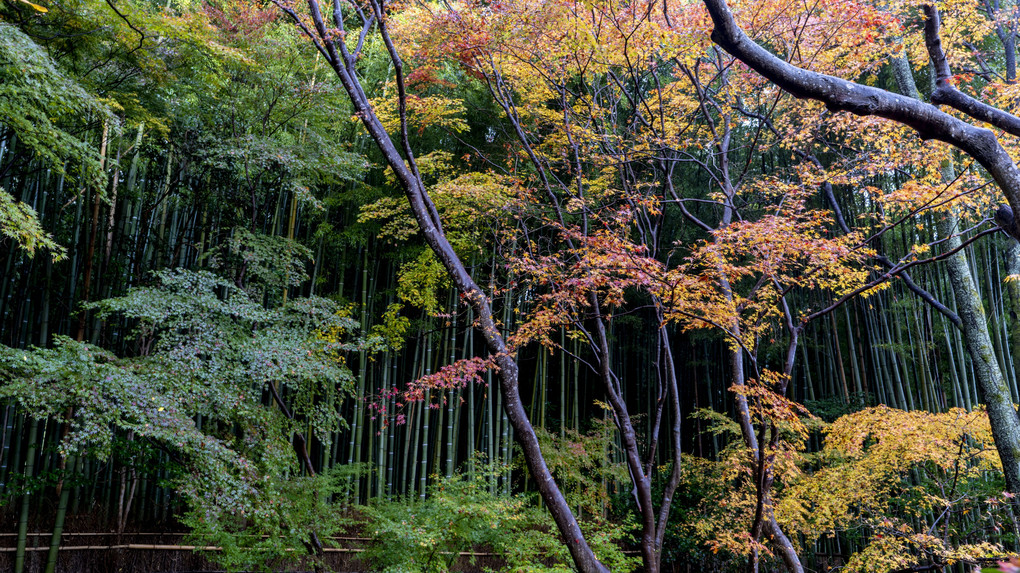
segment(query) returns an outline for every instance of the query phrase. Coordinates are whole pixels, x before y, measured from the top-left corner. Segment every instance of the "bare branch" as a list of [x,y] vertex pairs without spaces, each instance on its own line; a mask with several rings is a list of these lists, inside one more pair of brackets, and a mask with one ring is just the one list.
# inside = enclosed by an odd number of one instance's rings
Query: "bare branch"
[[988,105],[975,99],[956,88],[952,81],[952,74],[945,54],[943,50],[940,35],[940,18],[938,10],[932,5],[924,5],[923,9],[926,16],[926,20],[924,29],[926,46],[936,74],[936,87],[931,97],[933,103],[952,107],[974,118],[992,125],[1014,136],[1020,136],[1020,119],[1005,111]]

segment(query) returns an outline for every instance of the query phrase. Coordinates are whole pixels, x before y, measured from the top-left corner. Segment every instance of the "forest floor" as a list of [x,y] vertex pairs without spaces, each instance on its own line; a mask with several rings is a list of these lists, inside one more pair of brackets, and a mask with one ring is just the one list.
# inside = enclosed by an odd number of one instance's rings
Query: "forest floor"
[[[114,532],[64,532],[55,573],[217,573],[225,570],[206,557],[200,547],[189,544],[185,533],[172,531],[160,532],[145,532],[135,531],[118,535]],[[371,539],[359,537],[334,539],[338,547],[327,547],[324,560],[329,570],[344,573],[367,573],[369,570],[359,557]],[[51,539],[51,532],[32,532],[28,535],[25,572],[44,572]],[[500,568],[501,560],[484,552],[463,556],[452,570],[460,573],[469,573]],[[17,534],[13,532],[0,532],[0,571],[13,571]],[[291,573],[313,572],[313,568],[309,565],[283,566],[270,570]]]

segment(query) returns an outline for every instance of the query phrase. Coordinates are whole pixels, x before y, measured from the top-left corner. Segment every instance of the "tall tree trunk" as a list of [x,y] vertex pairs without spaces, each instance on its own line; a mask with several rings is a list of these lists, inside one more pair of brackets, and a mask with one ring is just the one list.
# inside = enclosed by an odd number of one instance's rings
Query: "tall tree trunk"
[[[367,7],[374,17],[363,20],[363,32],[376,30],[395,68],[401,124],[400,150],[383,126],[375,112],[357,74],[356,57],[343,41],[335,42],[335,35],[328,31],[318,0],[310,0],[309,5],[314,32],[306,28],[314,41],[319,45],[347,93],[356,113],[372,138],[404,191],[412,212],[426,241],[446,270],[465,302],[473,307],[477,320],[477,326],[499,370],[500,389],[506,414],[518,437],[524,458],[578,569],[584,573],[609,571],[598,561],[546,465],[536,434],[522,404],[519,389],[519,367],[500,332],[492,314],[490,299],[476,283],[447,239],[437,212],[421,178],[408,138],[403,63],[389,35],[383,3],[372,0]],[[277,2],[278,7],[299,23],[308,21],[283,2]],[[344,26],[344,16],[337,3],[332,25],[340,29]]]
[[[961,323],[960,327],[975,373],[983,402],[987,407],[995,444],[1000,456],[1008,490],[1014,493],[1020,492],[1020,421],[1013,403],[1012,394],[999,366],[991,339],[980,293],[975,284],[966,253],[961,247],[962,241],[958,235],[959,223],[955,214],[951,211],[937,223],[939,234],[946,239],[946,250],[956,252],[947,258],[947,270]],[[951,161],[942,167],[942,178],[947,184],[957,178]],[[902,92],[916,99],[918,91],[911,78],[899,87]],[[1020,499],[1014,504],[1020,508]]]
[[[56,567],[60,544],[66,516],[69,497],[72,488],[64,486],[61,490],[59,496],[59,501],[52,534],[51,542],[44,573],[54,573]],[[77,457],[73,457],[71,463],[66,465],[70,470],[70,475],[74,475],[78,468],[79,460]],[[62,481],[67,480],[63,476]]]
[[[27,541],[27,535],[30,501],[30,493],[26,490],[22,497],[21,511],[18,522],[17,542],[14,573],[23,573],[25,564],[25,557]],[[36,443],[38,435],[38,422],[27,416],[25,422],[30,425],[24,475],[26,480],[30,480],[34,477]]]
[[[1014,406],[1009,388],[1003,376],[993,350],[982,301],[971,274],[965,251],[961,249],[947,259],[947,269],[961,320],[964,341],[971,358],[983,402],[987,407],[994,439],[1002,464],[1008,490],[1015,493],[1020,491],[1020,419]],[[963,241],[955,234],[959,231],[956,216],[951,214],[939,222],[939,232],[946,240],[946,250],[958,249]]]
[[[90,302],[94,264],[95,245],[99,221],[102,189],[94,189],[95,195],[89,233],[87,252],[84,263],[85,267],[83,294],[80,300],[84,302]],[[109,133],[109,119],[103,125],[100,154],[100,167],[104,175]],[[84,340],[86,326],[88,319],[88,313],[85,309],[80,313],[76,340],[80,342]]]

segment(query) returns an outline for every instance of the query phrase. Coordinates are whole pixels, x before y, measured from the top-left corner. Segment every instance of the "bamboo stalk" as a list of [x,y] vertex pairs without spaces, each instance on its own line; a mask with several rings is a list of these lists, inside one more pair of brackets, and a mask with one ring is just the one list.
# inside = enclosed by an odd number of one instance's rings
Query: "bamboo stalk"
[[[448,479],[453,475],[455,463],[454,430],[455,425],[454,416],[454,408],[455,392],[452,386],[447,392],[446,437],[446,462],[445,475]],[[457,313],[457,299],[452,289],[451,290],[449,299],[450,301],[449,306],[452,317],[450,327],[450,333],[448,345],[449,357],[449,364],[457,362],[456,347]]]
[[[26,490],[22,497],[22,504],[18,524],[18,535],[15,562],[15,573],[23,573],[25,564],[25,554],[27,542],[27,535],[29,512],[30,494],[26,483]],[[36,441],[38,437],[38,422],[28,419],[30,426],[28,437],[28,448],[26,453],[25,470],[24,476],[26,480],[30,480],[34,475],[35,463]]]
[[[65,487],[61,490],[49,551],[45,568],[45,573],[54,573],[55,569],[62,536],[71,488]],[[72,477],[77,472],[79,461],[77,457],[75,457],[69,465]]]

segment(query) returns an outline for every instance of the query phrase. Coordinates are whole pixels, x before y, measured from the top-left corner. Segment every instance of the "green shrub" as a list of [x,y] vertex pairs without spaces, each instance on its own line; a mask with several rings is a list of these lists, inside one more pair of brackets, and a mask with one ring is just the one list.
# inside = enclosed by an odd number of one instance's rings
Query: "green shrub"
[[[461,553],[486,548],[505,560],[504,570],[518,572],[565,572],[573,570],[572,561],[547,512],[522,495],[504,495],[490,492],[491,479],[505,471],[502,467],[492,465],[472,476],[460,474],[439,481],[431,487],[425,500],[381,503],[368,509],[369,531],[377,540],[366,556],[372,564],[383,571],[427,573],[449,571]],[[626,572],[635,569],[639,560],[626,556],[618,545],[633,524],[626,520],[622,523],[601,522],[583,526],[597,556],[613,570]]]
[[196,503],[181,521],[191,529],[188,541],[199,546],[218,546],[221,550],[206,553],[206,557],[229,571],[267,571],[295,565],[313,558],[308,542],[313,532],[325,546],[336,545],[329,538],[345,532],[354,523],[341,508],[348,503],[351,478],[365,469],[361,466],[340,466],[315,476],[267,476],[240,510],[229,511],[215,503]]

